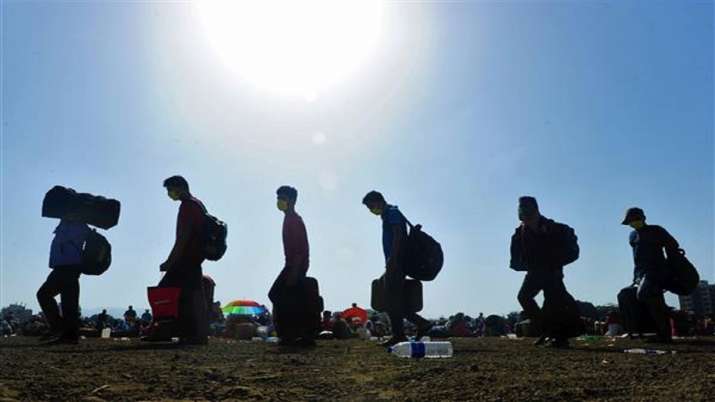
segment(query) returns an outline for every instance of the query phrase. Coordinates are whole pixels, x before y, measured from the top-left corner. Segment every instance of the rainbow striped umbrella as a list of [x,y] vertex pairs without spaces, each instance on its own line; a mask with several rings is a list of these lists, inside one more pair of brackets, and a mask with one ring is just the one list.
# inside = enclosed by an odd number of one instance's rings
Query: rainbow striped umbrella
[[259,316],[267,312],[266,306],[261,305],[254,301],[250,300],[234,300],[223,307],[222,310],[225,315]]

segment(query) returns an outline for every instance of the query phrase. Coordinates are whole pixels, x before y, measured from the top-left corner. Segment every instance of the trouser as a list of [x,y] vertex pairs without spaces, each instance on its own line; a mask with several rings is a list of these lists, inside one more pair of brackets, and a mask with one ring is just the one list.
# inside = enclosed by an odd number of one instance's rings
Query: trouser
[[180,337],[192,339],[204,340],[208,335],[208,315],[202,283],[202,268],[200,264],[196,265],[177,267],[168,270],[158,285],[160,287],[169,287],[180,288],[181,292],[179,298],[178,315],[176,331]]
[[400,337],[404,336],[404,319],[406,319],[414,324],[420,329],[428,327],[430,322],[414,312],[408,312],[405,307],[406,303],[404,290],[406,275],[404,271],[403,264],[400,262],[387,269],[385,275],[386,296],[388,315],[390,319],[393,337]]
[[671,331],[670,314],[669,309],[665,301],[662,285],[663,281],[663,274],[657,271],[652,271],[644,274],[638,287],[637,296],[637,300],[647,305],[649,313],[656,323],[657,330],[660,337],[667,338],[671,338]]
[[306,277],[307,269],[303,270],[299,270],[298,275],[294,284],[289,284],[288,280],[291,268],[284,267],[272,285],[268,294],[269,298],[273,304],[273,321],[276,332],[279,337],[284,340],[292,340],[298,338],[307,338],[312,339],[316,333],[315,317],[320,318],[316,313],[309,311],[308,305],[308,294],[302,283]]
[[[80,270],[79,266],[63,266],[54,268],[37,292],[37,299],[52,331],[60,332],[66,337],[78,337],[79,333],[79,302],[80,288],[79,284]],[[61,295],[61,311],[55,299],[57,295]]]
[[[568,310],[572,316],[577,308],[576,303],[572,296],[568,293],[563,282],[563,270],[559,269],[539,271],[528,271],[525,277],[518,295],[518,300],[525,314],[543,335],[552,336],[559,336],[555,332],[560,323],[565,321],[571,317],[562,316],[564,311]],[[551,307],[548,312],[538,306],[534,298],[540,291],[543,291],[544,301],[544,307],[548,305]]]

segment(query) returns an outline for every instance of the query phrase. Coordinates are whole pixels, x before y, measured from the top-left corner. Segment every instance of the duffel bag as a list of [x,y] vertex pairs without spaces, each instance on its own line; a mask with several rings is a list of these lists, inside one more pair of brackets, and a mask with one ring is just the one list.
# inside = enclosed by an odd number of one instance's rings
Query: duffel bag
[[[423,307],[423,298],[422,285],[420,281],[409,279],[404,280],[404,287],[403,296],[405,305],[404,308],[406,313],[415,313],[421,311]],[[389,304],[387,290],[385,283],[385,277],[383,274],[379,279],[375,279],[372,283],[371,292],[371,306],[373,310],[384,312],[388,311]]]
[[696,268],[687,258],[684,250],[680,249],[672,255],[668,254],[667,263],[667,276],[663,288],[678,295],[685,296],[691,295],[698,285],[700,278]]

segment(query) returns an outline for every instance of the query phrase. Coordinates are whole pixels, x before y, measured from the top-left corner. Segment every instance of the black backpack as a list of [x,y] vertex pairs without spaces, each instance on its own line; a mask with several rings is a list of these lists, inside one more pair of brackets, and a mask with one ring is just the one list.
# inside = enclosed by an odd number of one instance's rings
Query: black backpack
[[227,229],[227,224],[210,214],[204,210],[204,222],[202,230],[202,234],[203,254],[205,258],[212,261],[216,261],[220,260],[227,250],[227,245],[226,241],[228,228]]
[[693,293],[698,285],[700,278],[696,268],[686,257],[684,250],[679,249],[672,255],[668,254],[667,263],[667,277],[664,284],[664,289],[681,296],[687,296]]
[[408,219],[403,216],[410,229],[406,242],[404,267],[406,275],[414,279],[422,281],[433,281],[443,267],[444,258],[443,251],[439,242],[423,231],[421,225],[412,225]]
[[88,275],[101,275],[108,269],[111,264],[111,245],[105,237],[94,229],[92,229],[86,238],[82,252],[82,273]]

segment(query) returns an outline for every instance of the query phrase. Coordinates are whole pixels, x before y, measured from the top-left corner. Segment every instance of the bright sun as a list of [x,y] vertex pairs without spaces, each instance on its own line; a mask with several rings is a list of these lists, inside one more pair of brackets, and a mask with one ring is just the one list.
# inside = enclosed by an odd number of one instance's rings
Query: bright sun
[[195,4],[209,40],[229,67],[244,79],[260,88],[288,96],[299,96],[311,101],[322,91],[334,84],[344,80],[359,68],[374,49],[379,35],[382,16],[382,2],[378,0],[275,1],[261,0],[196,0]]

